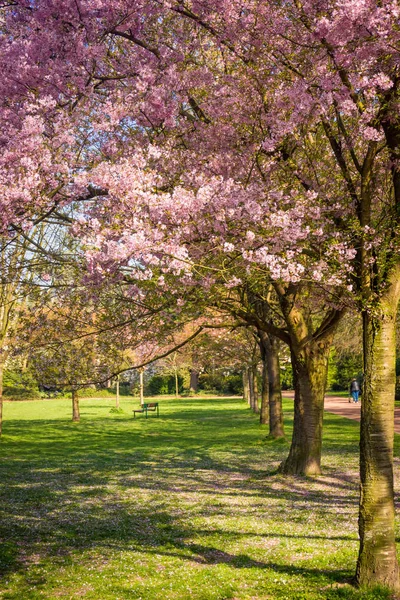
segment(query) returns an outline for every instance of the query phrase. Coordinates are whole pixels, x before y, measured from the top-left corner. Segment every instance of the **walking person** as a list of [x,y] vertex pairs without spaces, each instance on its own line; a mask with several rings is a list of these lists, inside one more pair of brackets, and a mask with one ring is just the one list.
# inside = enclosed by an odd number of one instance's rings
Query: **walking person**
[[352,378],[349,389],[349,402],[351,402],[351,398],[354,403],[358,403],[360,392],[360,387],[358,382],[356,378]]

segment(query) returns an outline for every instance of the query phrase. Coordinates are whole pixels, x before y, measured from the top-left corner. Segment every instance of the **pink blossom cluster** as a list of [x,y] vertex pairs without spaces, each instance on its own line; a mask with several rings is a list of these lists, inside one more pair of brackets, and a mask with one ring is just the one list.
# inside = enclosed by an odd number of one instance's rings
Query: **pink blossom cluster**
[[[247,273],[260,269],[274,279],[295,282],[305,280],[347,283],[355,253],[351,218],[356,206],[357,181],[353,193],[325,136],[343,120],[338,147],[347,157],[365,153],[369,144],[385,143],[384,121],[379,118],[380,108],[393,89],[397,57],[395,48],[399,40],[397,2],[378,3],[373,0],[340,0],[274,6],[256,1],[245,9],[238,0],[156,3],[145,0],[133,4],[127,0],[78,2],[70,0],[39,0],[33,5],[21,1],[11,10],[4,9],[5,28],[0,40],[0,61],[5,73],[1,86],[5,132],[1,148],[4,224],[25,220],[56,202],[78,199],[92,186],[106,190],[106,194],[81,206],[81,221],[73,230],[82,237],[92,271],[101,276],[128,269],[139,280],[146,280],[159,270],[190,279],[199,265],[225,271],[229,260]],[[398,113],[398,103],[391,102],[392,120]],[[205,287],[213,277],[209,274],[203,278]],[[377,186],[385,179],[377,174]],[[378,168],[388,169],[383,159]]]

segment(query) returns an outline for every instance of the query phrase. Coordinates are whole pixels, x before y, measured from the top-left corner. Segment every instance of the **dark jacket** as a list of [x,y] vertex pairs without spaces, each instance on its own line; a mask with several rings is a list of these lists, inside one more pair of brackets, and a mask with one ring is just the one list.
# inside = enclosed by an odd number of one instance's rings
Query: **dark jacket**
[[349,391],[350,389],[350,393],[356,391],[360,391],[360,387],[359,386],[358,381],[354,380],[355,381],[351,381]]

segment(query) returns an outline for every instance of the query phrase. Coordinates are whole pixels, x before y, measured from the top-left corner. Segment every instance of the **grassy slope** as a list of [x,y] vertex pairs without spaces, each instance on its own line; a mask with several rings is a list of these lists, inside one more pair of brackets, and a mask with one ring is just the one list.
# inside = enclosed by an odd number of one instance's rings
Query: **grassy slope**
[[[70,402],[63,400],[11,403],[5,405],[4,437],[0,444],[1,569],[0,598],[11,600],[55,599],[126,600],[186,600],[260,599],[294,600],[387,598],[383,591],[370,593],[355,590],[349,585],[357,558],[357,423],[331,415],[326,417],[324,445],[324,476],[316,480],[285,478],[272,473],[288,450],[288,443],[271,441],[241,400],[221,399],[161,399],[161,418],[131,418],[132,400],[121,399],[124,415],[109,414],[114,401],[87,399],[81,402],[82,423],[70,423]],[[291,401],[286,401],[288,434],[291,418]]]

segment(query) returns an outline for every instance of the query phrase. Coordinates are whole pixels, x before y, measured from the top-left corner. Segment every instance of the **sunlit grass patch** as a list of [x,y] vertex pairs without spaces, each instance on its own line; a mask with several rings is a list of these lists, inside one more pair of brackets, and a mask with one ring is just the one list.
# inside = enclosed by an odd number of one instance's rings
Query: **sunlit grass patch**
[[[324,475],[314,480],[273,474],[288,450],[289,442],[267,439],[265,430],[240,399],[161,399],[160,418],[132,418],[133,401],[121,398],[122,413],[110,413],[114,400],[83,399],[80,424],[70,423],[70,403],[65,400],[6,403],[4,437],[0,444],[0,501],[2,506],[0,565],[0,598],[15,600],[78,598],[94,600],[185,600],[263,599],[292,600],[375,600],[387,597],[382,590],[367,592],[354,589],[351,584],[357,555],[358,443],[358,423],[327,414],[324,441]],[[290,440],[292,401],[285,401],[287,433]]]

